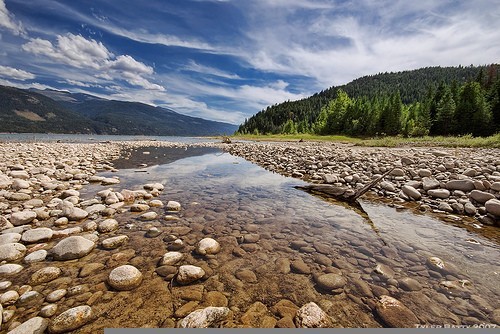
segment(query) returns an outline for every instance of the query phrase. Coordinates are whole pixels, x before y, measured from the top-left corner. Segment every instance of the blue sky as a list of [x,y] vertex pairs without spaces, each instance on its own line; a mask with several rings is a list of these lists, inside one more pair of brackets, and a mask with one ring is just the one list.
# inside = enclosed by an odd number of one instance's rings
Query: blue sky
[[305,97],[334,85],[343,84],[363,75],[433,66],[482,65],[500,61],[500,0],[450,1],[423,0],[413,1],[400,0],[384,1],[367,0],[351,1],[317,0],[166,0],[130,1],[108,0],[98,1],[0,0],[0,84],[21,87],[49,88],[87,93],[112,99],[136,101],[170,108],[184,114],[237,124],[269,105]]

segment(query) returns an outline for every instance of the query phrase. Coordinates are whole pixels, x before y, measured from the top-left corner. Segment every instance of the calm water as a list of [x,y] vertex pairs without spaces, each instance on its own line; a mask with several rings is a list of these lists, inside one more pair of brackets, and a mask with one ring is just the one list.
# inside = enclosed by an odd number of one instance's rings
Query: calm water
[[18,133],[14,134],[4,133],[0,133],[0,142],[58,142],[56,141],[65,142],[85,143],[90,142],[113,141],[130,141],[147,140],[164,141],[186,143],[207,142],[216,141],[213,139],[198,137],[186,137],[164,136],[142,136],[120,135],[101,135],[79,134],[54,134],[32,133]]
[[[122,160],[115,163],[120,172],[101,174],[107,176],[120,176],[119,189],[139,189],[145,183],[160,182],[166,186],[159,198],[165,203],[170,200],[179,201],[183,207],[176,221],[166,221],[164,209],[155,209],[161,218],[152,222],[141,222],[135,214],[123,213],[117,216],[122,225],[120,233],[130,235],[129,248],[133,248],[141,259],[134,262],[142,271],[151,273],[150,285],[137,292],[150,299],[140,306],[145,318],[133,320],[128,317],[137,307],[118,306],[110,302],[98,304],[97,309],[118,308],[122,314],[114,318],[108,314],[100,318],[101,325],[116,325],[116,321],[125,321],[124,325],[137,326],[142,325],[161,326],[161,321],[151,314],[151,308],[170,303],[172,313],[187,302],[176,297],[175,287],[170,301],[161,301],[155,292],[164,283],[153,274],[157,260],[166,250],[167,244],[161,238],[144,238],[144,233],[151,225],[179,237],[186,243],[184,264],[198,264],[210,270],[211,277],[201,285],[204,291],[219,291],[225,294],[237,320],[253,302],[260,301],[270,308],[281,299],[288,299],[300,306],[311,301],[319,303],[332,314],[342,326],[376,326],[377,322],[368,307],[380,294],[389,294],[400,300],[414,312],[422,323],[434,324],[477,323],[492,323],[492,310],[499,308],[500,293],[499,266],[500,248],[497,244],[478,235],[427,216],[398,211],[388,206],[362,202],[371,222],[349,209],[315,197],[294,188],[303,182],[271,173],[240,158],[211,149],[183,159],[181,154],[167,162],[144,168],[129,168],[139,161]],[[222,243],[222,252],[210,259],[202,259],[190,253],[196,242],[207,235]],[[314,277],[329,272],[341,274],[348,280],[344,289],[333,293],[322,291],[316,286]],[[311,273],[303,274],[285,270],[287,261],[305,262]],[[448,272],[440,272],[426,264],[429,256],[440,257],[446,264]],[[420,288],[408,292],[400,282],[408,277],[415,280]],[[236,277],[242,269],[255,273],[256,281],[246,281]],[[258,234],[260,239],[256,242],[239,244],[247,234]],[[88,186],[85,197],[104,188],[100,186]],[[136,296],[118,294],[113,298],[124,298],[124,305]],[[382,263],[387,274],[382,275],[373,269]],[[158,158],[152,153],[149,157],[153,161]],[[140,156],[141,149],[134,156]]]

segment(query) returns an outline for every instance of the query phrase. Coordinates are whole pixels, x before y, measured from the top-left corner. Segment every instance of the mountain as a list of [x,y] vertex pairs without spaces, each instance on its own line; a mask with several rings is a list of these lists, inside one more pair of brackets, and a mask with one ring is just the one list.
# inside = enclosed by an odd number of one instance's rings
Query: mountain
[[0,86],[0,132],[22,132],[43,133],[47,132],[56,133],[95,133],[97,124],[91,120],[75,112],[65,108],[55,101],[43,95],[37,93],[11,87]]
[[354,98],[366,97],[371,100],[376,97],[389,96],[398,92],[403,104],[409,104],[423,100],[430,94],[434,94],[441,83],[449,85],[455,83],[459,86],[468,81],[476,79],[481,71],[487,72],[487,66],[471,66],[465,67],[461,66],[455,67],[430,67],[409,71],[382,73],[362,77],[344,85],[331,87],[307,98],[296,101],[288,101],[270,106],[254,115],[243,123],[238,129],[238,133],[281,133],[285,124],[288,120],[293,120],[295,124],[302,124],[303,128],[311,129],[318,118],[323,107],[327,106],[330,101],[336,98],[339,90],[346,92],[349,97]]
[[85,133],[131,135],[197,136],[225,134],[232,134],[237,129],[236,125],[183,115],[169,109],[151,106],[143,103],[109,100],[86,94],[52,90],[42,90],[34,89],[26,90],[10,87],[0,86],[0,132],[71,133]]

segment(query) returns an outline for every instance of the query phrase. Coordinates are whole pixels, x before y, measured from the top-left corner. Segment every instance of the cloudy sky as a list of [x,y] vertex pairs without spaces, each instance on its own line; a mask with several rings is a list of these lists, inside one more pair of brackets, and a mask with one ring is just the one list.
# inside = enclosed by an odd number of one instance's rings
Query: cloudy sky
[[238,124],[268,105],[304,97],[334,85],[341,85],[363,75],[433,66],[482,65],[500,61],[500,0],[449,1],[445,0],[391,1],[361,0],[351,1],[329,0],[159,0],[137,1],[109,0],[56,1],[52,0],[0,0],[0,85],[57,89],[88,93],[113,99],[136,101],[170,108],[184,114]]

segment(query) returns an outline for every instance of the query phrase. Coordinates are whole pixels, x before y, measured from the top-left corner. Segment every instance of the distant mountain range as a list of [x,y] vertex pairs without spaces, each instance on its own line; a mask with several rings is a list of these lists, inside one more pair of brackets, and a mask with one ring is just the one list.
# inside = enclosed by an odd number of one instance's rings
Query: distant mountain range
[[4,86],[0,86],[0,132],[23,133],[77,133],[100,134],[133,135],[195,136],[233,134],[238,126],[232,124],[207,120],[180,114],[170,109],[158,107],[136,102],[129,102],[105,99],[83,93],[72,93],[64,91],[31,89],[27,90]]

